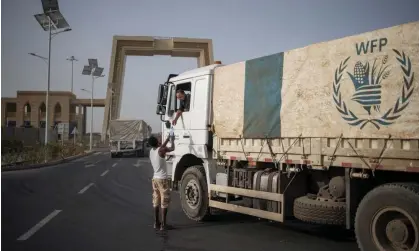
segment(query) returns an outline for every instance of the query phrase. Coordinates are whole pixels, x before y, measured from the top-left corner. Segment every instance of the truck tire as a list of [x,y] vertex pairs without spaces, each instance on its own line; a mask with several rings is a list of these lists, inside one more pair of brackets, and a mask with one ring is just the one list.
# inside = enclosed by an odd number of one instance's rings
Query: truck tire
[[198,165],[196,166],[192,166],[186,169],[182,176],[181,181],[180,192],[180,198],[182,209],[189,219],[196,221],[201,221],[207,219],[209,216],[209,207],[208,188],[205,173],[204,167]]
[[316,197],[303,196],[298,198],[294,201],[294,205],[293,212],[295,217],[300,220],[306,222],[319,224],[330,225],[339,225],[337,226],[345,225],[346,213],[346,202],[324,201],[320,201],[316,199]]
[[419,250],[419,184],[409,183],[390,183],[375,188],[366,194],[360,203],[357,210],[355,220],[355,232],[359,248],[363,251],[396,250]]

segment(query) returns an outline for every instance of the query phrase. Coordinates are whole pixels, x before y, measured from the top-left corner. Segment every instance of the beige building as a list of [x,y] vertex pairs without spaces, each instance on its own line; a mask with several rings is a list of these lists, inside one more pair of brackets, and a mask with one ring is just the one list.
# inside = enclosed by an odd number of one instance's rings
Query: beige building
[[[24,127],[45,128],[45,123],[46,107],[45,103],[46,93],[45,91],[17,91],[17,97],[2,97],[1,100],[1,119],[2,127]],[[91,99],[78,99],[73,93],[65,91],[49,91],[49,105],[48,109],[49,113],[48,124],[52,127],[59,123],[69,123],[70,134],[75,126],[77,130],[80,134],[86,133],[86,107],[90,107]],[[105,107],[105,99],[93,99],[93,107]]]

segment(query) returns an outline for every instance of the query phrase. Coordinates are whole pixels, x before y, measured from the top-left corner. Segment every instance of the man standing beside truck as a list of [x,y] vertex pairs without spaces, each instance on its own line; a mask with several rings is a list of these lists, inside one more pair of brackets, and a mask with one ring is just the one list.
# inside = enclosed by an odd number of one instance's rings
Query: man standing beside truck
[[[153,136],[149,138],[148,143],[152,148],[150,151],[149,157],[154,171],[152,182],[153,193],[152,200],[154,212],[154,228],[157,229],[160,225],[160,230],[165,230],[167,226],[166,221],[167,212],[170,201],[170,184],[168,179],[169,177],[167,173],[166,162],[166,153],[174,151],[174,136],[172,130],[168,136],[164,143],[160,145],[158,139]],[[171,141],[171,147],[167,147],[169,140]],[[159,219],[160,211],[161,207],[161,222]]]
[[189,108],[189,99],[188,97],[182,89],[178,89],[176,92],[176,97],[180,102],[179,108],[176,113],[174,120],[172,122],[173,125],[176,125],[178,119],[182,114],[183,112]]

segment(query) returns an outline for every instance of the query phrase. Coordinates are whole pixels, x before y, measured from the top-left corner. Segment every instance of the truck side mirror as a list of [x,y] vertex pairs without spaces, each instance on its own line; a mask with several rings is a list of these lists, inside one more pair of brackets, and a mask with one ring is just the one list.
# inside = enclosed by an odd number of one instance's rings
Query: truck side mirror
[[166,85],[160,84],[159,86],[158,93],[157,104],[165,105],[167,100],[167,94],[168,96],[167,90],[168,92],[168,86]]
[[156,110],[156,114],[159,115],[165,115],[165,110],[166,110],[164,105],[158,104]]

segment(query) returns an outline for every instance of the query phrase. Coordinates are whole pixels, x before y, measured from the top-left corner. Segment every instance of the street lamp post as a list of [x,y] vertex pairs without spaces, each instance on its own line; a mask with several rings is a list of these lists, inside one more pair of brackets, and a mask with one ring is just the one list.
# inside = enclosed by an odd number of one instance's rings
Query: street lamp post
[[[98,63],[97,59],[88,59],[88,61],[89,65],[83,67],[82,75],[88,75],[92,77],[91,88],[91,115],[90,136],[90,151],[92,151],[93,138],[92,134],[93,130],[93,103],[94,85],[94,80],[100,77],[104,77],[106,75],[102,75],[104,68],[98,67]],[[85,89],[81,89],[84,91],[89,92],[89,91]]]
[[70,56],[72,57],[66,59],[66,60],[71,61],[71,91],[73,94],[73,78],[74,76],[73,71],[74,61],[78,61],[79,60],[74,57],[74,56]]
[[93,96],[94,90],[93,81],[92,83],[92,87],[91,91],[88,90],[83,88],[82,90],[81,88],[81,90],[86,92],[90,94],[91,94],[91,101],[90,99],[91,107],[91,117],[90,134],[90,138],[89,147],[91,152],[92,148],[92,138],[93,122]]
[[42,59],[48,66],[48,58],[41,56],[35,53],[28,53],[29,55]]
[[[52,1],[48,2],[43,2],[44,12],[45,13],[33,15],[43,29],[44,31],[48,31],[49,35],[48,40],[48,69],[47,80],[46,103],[46,113],[45,120],[46,118],[45,135],[45,145],[49,144],[48,143],[49,115],[48,117],[49,103],[50,80],[51,58],[51,41],[53,37],[59,33],[60,33],[72,30],[69,25],[62,15],[59,10],[57,1]],[[40,58],[44,58],[37,55],[33,53],[30,55],[36,56]],[[55,32],[52,32],[54,28]],[[57,31],[61,29],[65,30]]]

